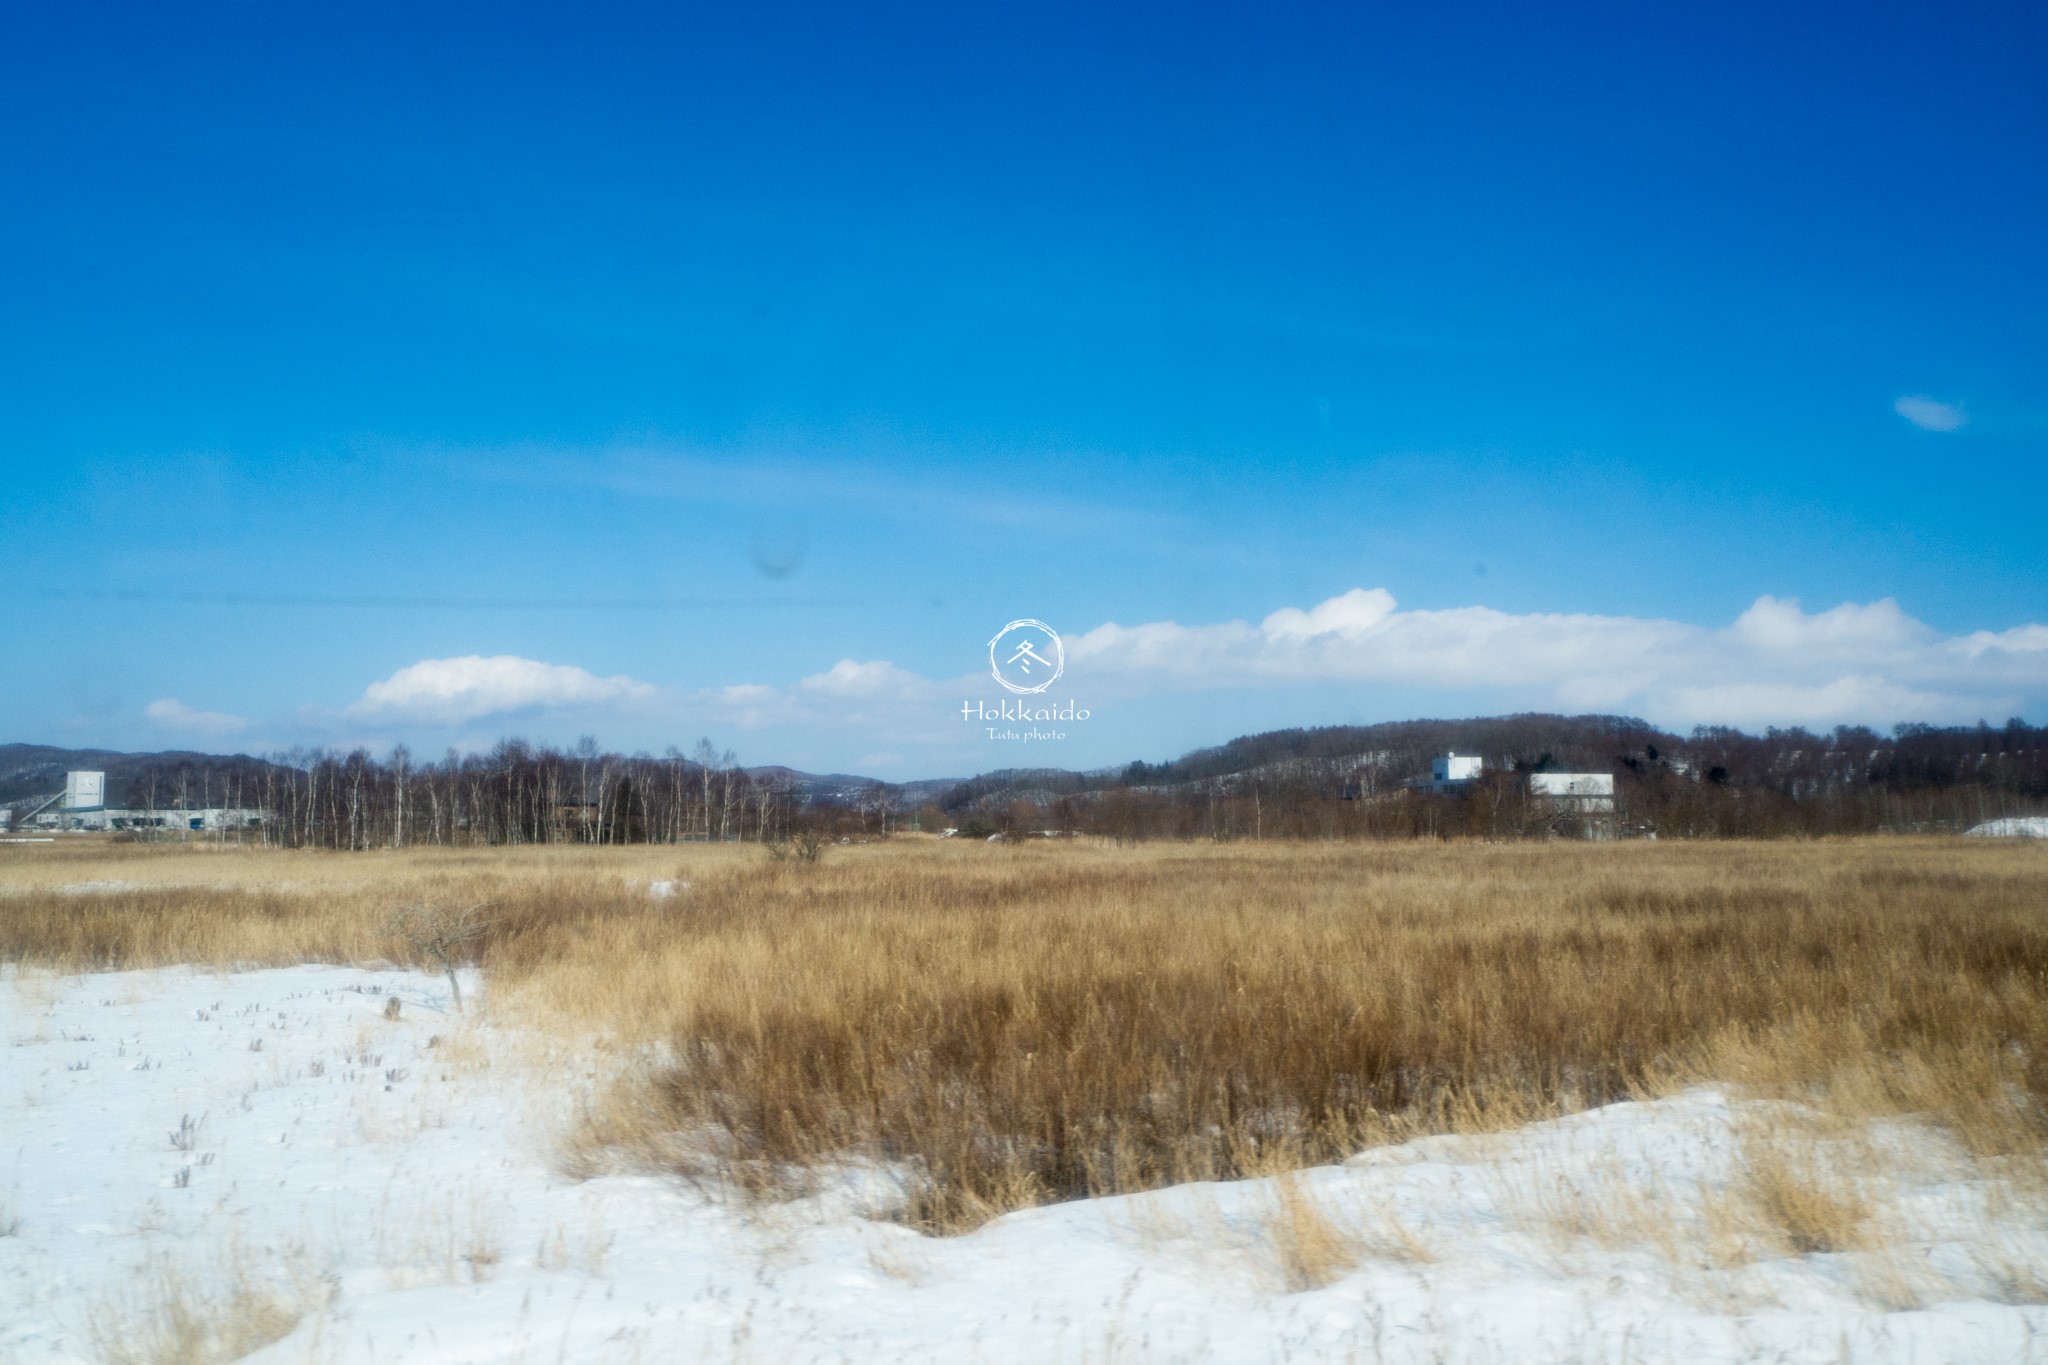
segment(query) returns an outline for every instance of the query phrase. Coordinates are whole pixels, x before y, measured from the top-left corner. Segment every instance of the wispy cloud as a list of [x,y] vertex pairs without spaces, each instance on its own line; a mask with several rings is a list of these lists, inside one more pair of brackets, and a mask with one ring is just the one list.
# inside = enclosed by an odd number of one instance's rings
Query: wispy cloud
[[503,655],[428,659],[399,670],[388,679],[370,684],[360,699],[344,710],[351,720],[375,723],[416,722],[456,726],[485,716],[650,699],[659,693],[654,686],[625,676],[599,677],[581,668]]
[[[1038,480],[991,498],[985,480],[963,477],[952,469],[963,455],[974,455],[974,465],[1011,468],[1020,457],[1029,472],[1044,473],[1044,459],[993,450],[944,450],[928,460],[911,444],[880,436],[856,445],[821,443],[800,435],[727,450],[652,443],[584,447],[526,444],[500,449],[434,449],[422,451],[461,476],[489,482],[596,488],[627,499],[725,505],[745,509],[757,517],[756,540],[801,536],[806,516],[829,519],[856,507],[878,516],[1033,529],[1033,533],[1077,537],[1175,528],[1179,523],[1157,508],[1136,508],[1067,494]],[[1074,452],[1054,453],[1054,464],[1074,458]]]
[[963,688],[971,692],[979,688],[973,679],[932,680],[884,660],[866,661],[842,659],[827,669],[785,687],[762,684],[739,684],[704,690],[678,700],[679,709],[754,730],[786,726],[824,725],[859,728],[863,733],[901,738],[906,742],[929,737],[934,720],[947,715],[946,698],[957,704]]
[[224,735],[237,733],[247,728],[248,722],[244,717],[228,713],[196,709],[174,698],[162,698],[147,704],[143,713],[156,725],[166,730],[202,735]]
[[1898,414],[1916,427],[1934,432],[1953,432],[1966,424],[1968,418],[1960,406],[1944,402],[1922,395],[1909,395],[1898,398],[1893,405]]

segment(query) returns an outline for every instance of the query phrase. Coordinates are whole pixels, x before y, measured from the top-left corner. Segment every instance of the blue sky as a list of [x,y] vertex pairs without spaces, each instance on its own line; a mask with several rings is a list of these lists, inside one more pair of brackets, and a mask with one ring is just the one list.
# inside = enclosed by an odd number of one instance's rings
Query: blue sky
[[[121,746],[480,745],[506,733],[658,749],[707,734],[747,760],[908,776],[1159,757],[1263,727],[1536,708],[1626,710],[1672,726],[2048,718],[2048,93],[2048,13],[2012,6],[1050,8],[324,7],[221,3],[15,8],[0,24],[0,546],[0,706],[6,739]],[[1051,622],[1072,646],[1056,696],[1092,713],[1037,746],[986,737],[957,707],[1001,692],[985,674],[987,639],[1019,616]]]

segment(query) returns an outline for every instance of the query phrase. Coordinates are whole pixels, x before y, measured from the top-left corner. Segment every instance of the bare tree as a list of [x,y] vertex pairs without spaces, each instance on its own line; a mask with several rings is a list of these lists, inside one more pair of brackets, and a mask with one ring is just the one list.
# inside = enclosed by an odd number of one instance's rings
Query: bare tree
[[458,958],[489,928],[489,922],[479,918],[483,906],[450,907],[419,900],[395,910],[387,923],[387,931],[439,965],[448,979],[456,1009],[461,1013],[464,1009],[457,973]]
[[394,805],[392,847],[403,848],[406,841],[406,811],[408,768],[411,754],[405,745],[401,744],[394,747],[390,760],[394,778],[395,794]]

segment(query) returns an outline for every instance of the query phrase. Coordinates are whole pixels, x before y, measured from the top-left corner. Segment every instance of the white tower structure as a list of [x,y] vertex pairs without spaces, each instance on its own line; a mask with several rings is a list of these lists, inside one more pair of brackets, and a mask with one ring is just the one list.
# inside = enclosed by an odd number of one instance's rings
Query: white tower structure
[[67,811],[96,811],[105,807],[105,773],[97,771],[67,771],[62,808]]

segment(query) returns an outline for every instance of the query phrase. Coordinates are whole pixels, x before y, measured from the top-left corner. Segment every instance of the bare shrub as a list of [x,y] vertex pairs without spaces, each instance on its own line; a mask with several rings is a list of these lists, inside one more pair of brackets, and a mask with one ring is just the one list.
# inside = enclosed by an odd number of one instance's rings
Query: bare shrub
[[768,839],[763,845],[771,861],[775,863],[786,863],[802,866],[811,866],[819,862],[828,843],[827,839],[817,831],[805,829]]

